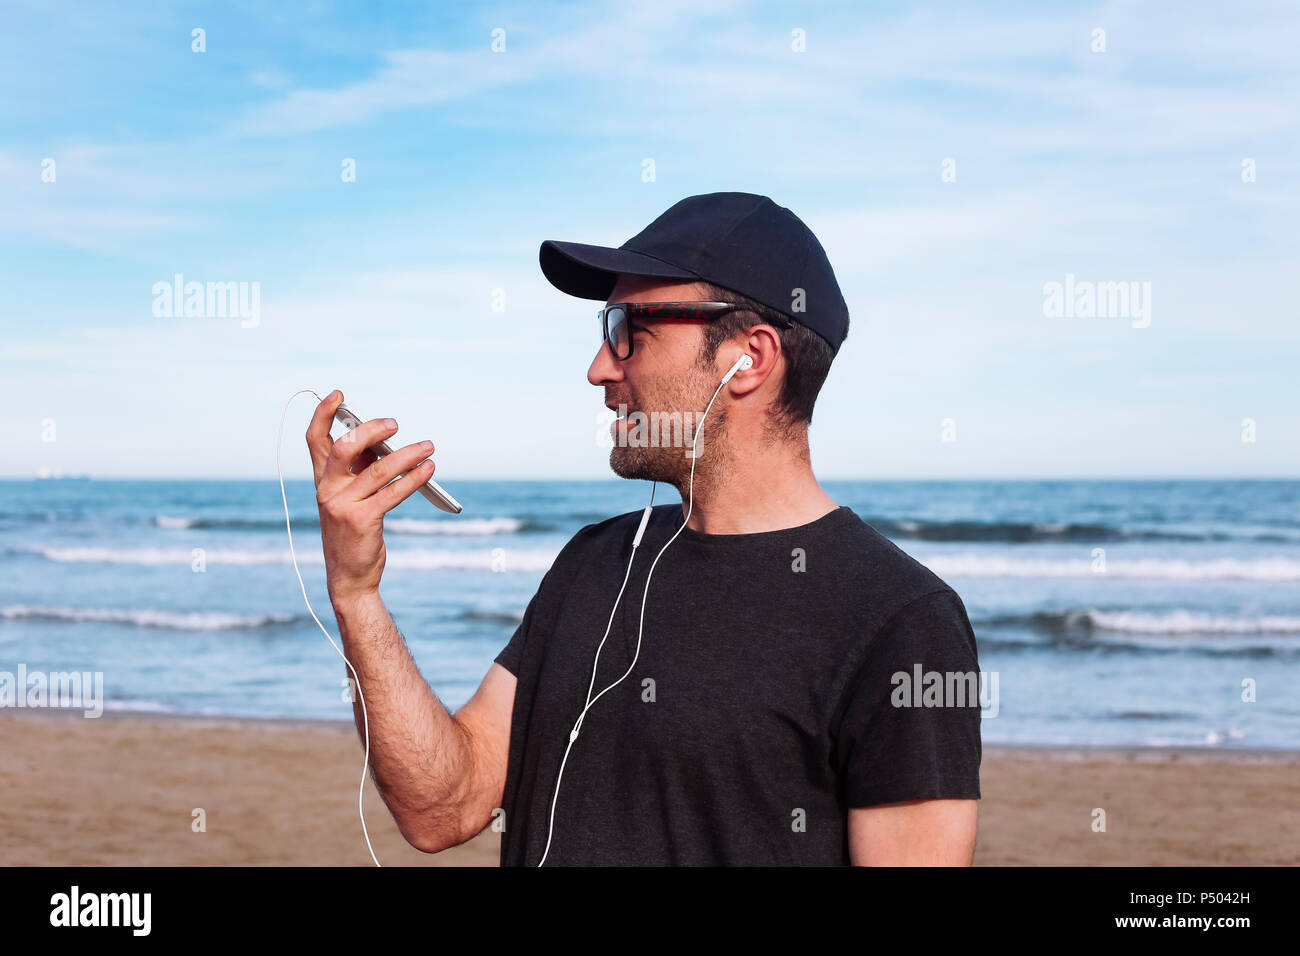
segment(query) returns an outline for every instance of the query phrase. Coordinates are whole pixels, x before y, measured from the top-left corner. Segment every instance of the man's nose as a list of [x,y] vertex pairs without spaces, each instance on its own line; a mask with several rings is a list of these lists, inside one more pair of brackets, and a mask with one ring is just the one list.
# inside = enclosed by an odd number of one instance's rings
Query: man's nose
[[622,363],[615,360],[606,345],[602,343],[589,368],[587,377],[590,384],[601,387],[607,383],[622,380],[623,376]]

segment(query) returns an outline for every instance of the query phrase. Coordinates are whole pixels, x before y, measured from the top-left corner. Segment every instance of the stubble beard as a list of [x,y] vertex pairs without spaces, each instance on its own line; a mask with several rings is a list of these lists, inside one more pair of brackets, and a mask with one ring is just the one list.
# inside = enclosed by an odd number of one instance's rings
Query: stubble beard
[[[615,444],[610,453],[610,468],[621,478],[660,482],[672,485],[686,498],[692,478],[692,465],[694,461],[694,486],[697,491],[719,473],[727,456],[726,429],[727,421],[726,408],[720,404],[726,398],[720,394],[705,418],[703,428],[699,428],[699,418],[712,395],[712,390],[702,399],[687,400],[680,403],[690,408],[692,426],[681,445],[663,444],[657,447],[650,445]],[[693,456],[691,439],[699,433]],[[660,433],[660,442],[667,441],[669,437]],[[693,387],[699,383],[692,381],[690,391],[696,391]],[[632,426],[623,426],[628,432]]]
[[[719,460],[724,457],[726,414],[716,403],[709,412],[702,429],[691,429],[690,438],[698,431],[699,435],[694,456],[690,439],[683,446],[663,445],[659,446],[623,445],[615,444],[610,453],[610,466],[613,472],[621,478],[661,482],[673,485],[685,494],[692,477],[692,464],[694,460],[694,480],[697,487],[717,471]],[[698,425],[698,411],[691,420]]]

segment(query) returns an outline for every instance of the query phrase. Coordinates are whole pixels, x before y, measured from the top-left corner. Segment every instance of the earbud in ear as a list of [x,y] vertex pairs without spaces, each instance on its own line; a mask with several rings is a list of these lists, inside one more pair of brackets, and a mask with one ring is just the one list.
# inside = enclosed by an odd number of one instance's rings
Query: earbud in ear
[[752,358],[747,354],[742,354],[724,377],[721,384],[725,385],[738,371],[749,369],[753,364]]

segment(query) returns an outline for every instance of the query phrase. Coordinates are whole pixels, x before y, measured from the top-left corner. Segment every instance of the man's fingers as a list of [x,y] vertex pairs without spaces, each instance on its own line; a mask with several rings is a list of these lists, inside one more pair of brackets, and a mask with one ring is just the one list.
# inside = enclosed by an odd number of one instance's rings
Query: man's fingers
[[363,500],[381,489],[399,475],[404,473],[419,465],[433,450],[433,442],[426,441],[406,446],[384,457],[378,462],[361,472],[347,492],[352,500]]
[[334,390],[319,403],[306,432],[306,440],[312,460],[315,484],[319,485],[325,465],[333,445],[330,431],[335,412],[344,399],[340,390]]
[[360,475],[368,467],[380,459],[371,449],[365,449],[352,464],[351,471],[354,475]]
[[323,481],[347,483],[352,477],[352,466],[369,447],[389,437],[397,431],[397,423],[391,419],[375,419],[361,424],[335,441],[326,461],[323,474]]
[[388,484],[368,499],[374,509],[373,514],[384,515],[413,494],[433,476],[434,468],[433,460],[425,460],[408,472],[401,478]]

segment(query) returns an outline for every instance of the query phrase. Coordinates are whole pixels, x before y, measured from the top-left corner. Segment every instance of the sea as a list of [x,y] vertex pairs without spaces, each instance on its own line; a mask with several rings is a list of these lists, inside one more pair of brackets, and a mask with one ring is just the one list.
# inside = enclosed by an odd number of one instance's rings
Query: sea
[[[825,491],[948,582],[962,596],[976,634],[986,693],[982,740],[987,744],[1300,748],[1300,481],[1115,481],[823,481]],[[291,564],[280,487],[277,481],[185,480],[0,480],[0,672],[102,672],[105,709],[171,714],[350,720],[345,666],[309,614]],[[386,524],[387,564],[381,591],[424,677],[452,711],[467,701],[510,636],[562,544],[584,525],[645,506],[650,484],[613,479],[589,481],[460,481],[447,486],[465,507],[461,516],[444,515],[416,495],[389,514]],[[313,487],[306,480],[285,483],[294,539],[308,595],[324,626],[338,639],[327,595]],[[660,486],[655,503],[678,500],[675,490]]]

